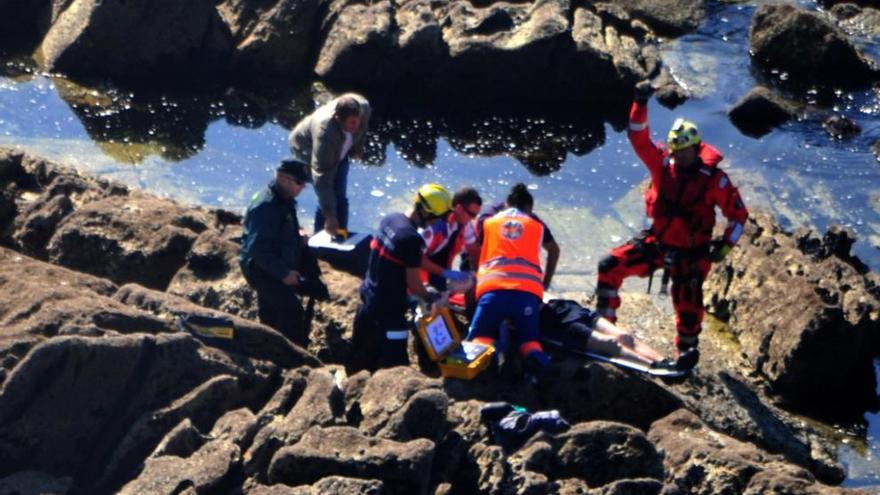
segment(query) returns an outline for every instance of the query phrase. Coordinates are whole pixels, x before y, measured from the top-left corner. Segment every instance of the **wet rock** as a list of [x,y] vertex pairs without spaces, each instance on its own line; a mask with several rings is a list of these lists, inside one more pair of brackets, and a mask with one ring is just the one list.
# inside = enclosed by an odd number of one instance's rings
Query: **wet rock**
[[1,0],[0,5],[0,10],[3,14],[0,23],[0,37],[4,48],[13,52],[25,52],[34,48],[48,28],[51,12],[51,0],[38,1],[30,0]]
[[[119,443],[140,417],[185,395],[211,377],[226,374],[237,378],[258,393],[260,380],[265,380],[266,372],[263,364],[243,362],[234,363],[226,356],[203,347],[190,337],[181,334],[153,336],[141,335],[93,338],[73,337],[57,337],[35,347],[10,375],[0,390],[0,419],[4,425],[0,443],[0,464],[4,473],[25,469],[36,469],[73,477],[75,485],[84,490],[101,473]],[[65,411],[62,421],[58,416],[59,410]]]
[[230,319],[234,326],[234,337],[231,342],[224,342],[214,339],[207,341],[208,345],[221,347],[227,351],[261,360],[266,360],[287,368],[305,365],[316,366],[321,363],[313,355],[293,344],[273,329],[254,322],[208,309],[172,295],[148,289],[135,284],[129,284],[120,288],[114,296],[114,299],[124,304],[142,309],[161,318],[169,328],[175,328],[180,317],[192,314],[196,314]]
[[105,277],[120,283],[137,282],[147,287],[164,290],[174,275],[186,262],[186,257],[198,234],[206,229],[209,221],[204,212],[183,207],[171,201],[138,194],[125,197],[112,197],[86,204],[66,217],[56,230],[47,248],[50,261],[70,268]]
[[830,136],[836,139],[841,140],[849,139],[855,136],[861,132],[861,128],[854,120],[842,115],[835,115],[830,117],[823,123],[823,127]]
[[[763,452],[752,444],[739,441],[708,429],[694,414],[682,410],[676,412],[652,425],[648,436],[664,455],[663,465],[666,471],[666,482],[674,486],[677,492],[700,494],[735,493],[845,493],[845,491],[818,484],[808,471],[786,463],[783,458]],[[780,491],[762,491],[774,486]]]
[[874,155],[878,162],[880,162],[880,140],[877,140],[872,146],[872,150]]
[[[260,481],[265,481],[264,477],[274,456],[281,448],[296,444],[310,428],[317,426],[329,426],[344,422],[344,400],[342,392],[336,383],[332,369],[307,370],[302,369],[303,380],[292,380],[288,386],[292,389],[292,395],[296,400],[295,405],[288,411],[266,418],[245,456],[245,469],[250,474],[256,475]],[[307,384],[302,392],[298,393],[304,380]],[[300,483],[312,483],[303,479]],[[261,412],[261,418],[266,416]]]
[[877,64],[852,44],[843,31],[829,22],[820,14],[786,4],[764,4],[758,8],[752,20],[750,31],[750,52],[752,56],[752,63],[766,71],[778,70],[787,74],[790,84],[801,86],[815,85],[850,88],[868,85],[879,76]]
[[680,105],[690,98],[690,93],[684,87],[683,88],[667,69],[663,69],[660,75],[654,83],[656,87],[655,97],[659,103],[668,108],[673,109]]
[[[744,236],[728,258],[713,268],[704,288],[711,312],[730,318],[730,325],[751,365],[767,380],[774,392],[793,406],[813,410],[829,405],[828,414],[840,415],[873,401],[875,384],[872,356],[877,337],[874,330],[880,317],[880,297],[876,289],[876,274],[863,275],[849,263],[835,256],[816,262],[798,249],[798,239],[786,232],[767,214],[754,214],[747,224]],[[823,396],[823,401],[815,401],[816,396]]]
[[857,35],[871,37],[875,37],[880,35],[880,12],[877,8],[865,7],[863,8],[853,3],[839,3],[830,9],[829,12],[838,19],[840,26],[848,32]]
[[14,184],[8,184],[0,190],[0,244],[4,244],[8,245],[13,243],[11,237],[12,225],[18,213],[18,207],[15,201],[16,193],[16,188]]
[[407,493],[426,493],[434,451],[434,444],[428,440],[419,439],[403,443],[366,437],[355,428],[347,427],[332,427],[326,428],[314,427],[307,432],[297,444],[279,450],[275,455],[269,468],[268,476],[271,483],[280,482],[291,485],[312,483],[324,477],[335,475],[381,479],[392,492]]
[[317,75],[332,84],[344,87],[353,87],[357,85],[372,87],[380,85],[377,78],[385,67],[383,62],[388,56],[393,46],[392,19],[392,6],[390,1],[386,0],[368,5],[351,3],[346,5],[333,21],[321,47],[314,70]]
[[307,66],[317,25],[319,4],[318,0],[275,0],[257,3],[244,0],[226,0],[218,5],[218,10],[224,21],[228,24],[235,43],[235,52],[232,59],[232,71],[242,76],[246,75],[249,79],[258,74],[270,76],[303,77],[308,75],[310,67]]
[[616,480],[631,478],[662,478],[664,473],[662,457],[643,433],[634,427],[618,423],[599,421],[576,424],[567,432],[557,435],[554,441],[558,460],[553,475],[561,477],[577,477],[583,479],[591,486],[601,486]]
[[741,132],[752,137],[759,137],[768,133],[771,129],[796,117],[797,113],[797,105],[781,97],[765,86],[757,86],[753,88],[730,108],[728,115],[731,121]]
[[56,477],[47,473],[35,471],[20,471],[0,479],[0,495],[27,495],[31,494],[54,495],[63,495],[69,493],[72,480],[70,477]]
[[702,22],[706,15],[703,0],[688,0],[681,2],[670,0],[655,1],[649,0],[610,0],[611,3],[621,6],[634,17],[644,20],[650,26],[659,33],[672,36],[677,36],[695,30]]
[[[231,53],[232,39],[228,29],[217,12],[213,2],[209,0],[195,0],[182,3],[174,0],[122,2],[105,2],[98,0],[78,0],[75,8],[69,8],[62,13],[46,35],[39,50],[44,69],[81,77],[101,78],[106,77],[138,83],[149,81],[177,83],[181,80],[192,82],[222,72]],[[132,39],[142,40],[135,44],[127,43]]]

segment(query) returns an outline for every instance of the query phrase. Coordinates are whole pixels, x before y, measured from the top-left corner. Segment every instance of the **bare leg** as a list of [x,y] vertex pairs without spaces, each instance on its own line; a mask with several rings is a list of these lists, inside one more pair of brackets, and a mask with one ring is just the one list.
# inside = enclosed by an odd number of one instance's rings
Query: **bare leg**
[[[604,318],[599,318],[590,340],[601,340],[603,337],[612,339],[618,343],[622,357],[624,353],[628,354],[630,358],[636,358],[639,362],[652,363],[664,359],[664,356],[654,349],[646,344],[637,340],[629,333]],[[588,343],[588,348],[590,347],[590,343]]]

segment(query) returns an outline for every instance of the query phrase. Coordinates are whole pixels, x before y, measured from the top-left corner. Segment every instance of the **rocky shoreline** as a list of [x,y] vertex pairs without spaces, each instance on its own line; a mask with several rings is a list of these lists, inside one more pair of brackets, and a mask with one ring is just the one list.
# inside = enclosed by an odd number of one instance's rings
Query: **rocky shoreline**
[[[707,331],[700,371],[683,383],[663,383],[595,362],[585,363],[557,354],[559,381],[538,391],[488,373],[471,382],[438,379],[436,369],[413,356],[413,367],[345,376],[342,365],[347,357],[358,279],[324,266],[332,300],[317,304],[309,349],[298,348],[270,329],[254,322],[255,302],[235,264],[240,217],[232,212],[183,206],[105,180],[81,176],[71,169],[10,148],[0,151],[0,178],[5,185],[0,203],[0,278],[3,282],[0,315],[0,493],[260,493],[850,493],[831,486],[844,478],[829,440],[782,406],[816,412],[810,405],[834,404],[816,413],[844,415],[875,399],[872,358],[877,355],[878,277],[849,256],[850,236],[834,228],[822,238],[811,232],[785,233],[766,215],[756,215],[730,261],[714,269],[706,290],[709,308],[730,318],[732,337]],[[574,426],[562,434],[539,433],[513,451],[494,444],[489,428],[479,420],[480,405],[502,399],[534,410],[558,409]],[[235,343],[223,350],[176,330],[176,318],[190,313],[225,315],[235,322]],[[674,335],[661,311],[647,295],[629,294],[620,321],[662,340]]]

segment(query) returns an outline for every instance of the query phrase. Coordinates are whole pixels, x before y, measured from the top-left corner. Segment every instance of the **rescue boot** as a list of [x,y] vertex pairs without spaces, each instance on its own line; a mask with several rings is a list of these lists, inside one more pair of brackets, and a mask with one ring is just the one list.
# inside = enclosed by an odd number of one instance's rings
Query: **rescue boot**
[[680,352],[675,362],[675,369],[682,371],[688,371],[694,368],[698,363],[700,355],[698,348],[692,347]]
[[523,360],[524,378],[529,382],[537,386],[547,375],[550,365],[550,359],[548,355],[540,351],[535,351],[528,354]]

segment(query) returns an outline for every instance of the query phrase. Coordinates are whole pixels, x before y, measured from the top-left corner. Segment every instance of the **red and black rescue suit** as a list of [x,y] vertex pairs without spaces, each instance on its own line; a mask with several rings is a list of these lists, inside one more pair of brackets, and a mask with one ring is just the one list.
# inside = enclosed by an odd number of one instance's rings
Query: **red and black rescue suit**
[[630,112],[628,137],[636,153],[650,171],[651,183],[645,193],[646,213],[652,220],[652,226],[639,236],[612,250],[610,255],[601,260],[598,267],[597,312],[612,322],[616,321],[616,310],[621,303],[618,293],[624,279],[631,276],[646,277],[658,268],[665,268],[671,280],[672,300],[676,315],[676,344],[680,350],[696,346],[703,316],[702,285],[710,267],[709,250],[717,206],[729,221],[722,241],[733,247],[741,235],[748,213],[739,193],[725,173],[716,166],[723,159],[718,150],[708,144],[700,143],[698,164],[690,168],[677,167],[670,151],[652,142],[647,122],[647,104],[634,102]]

